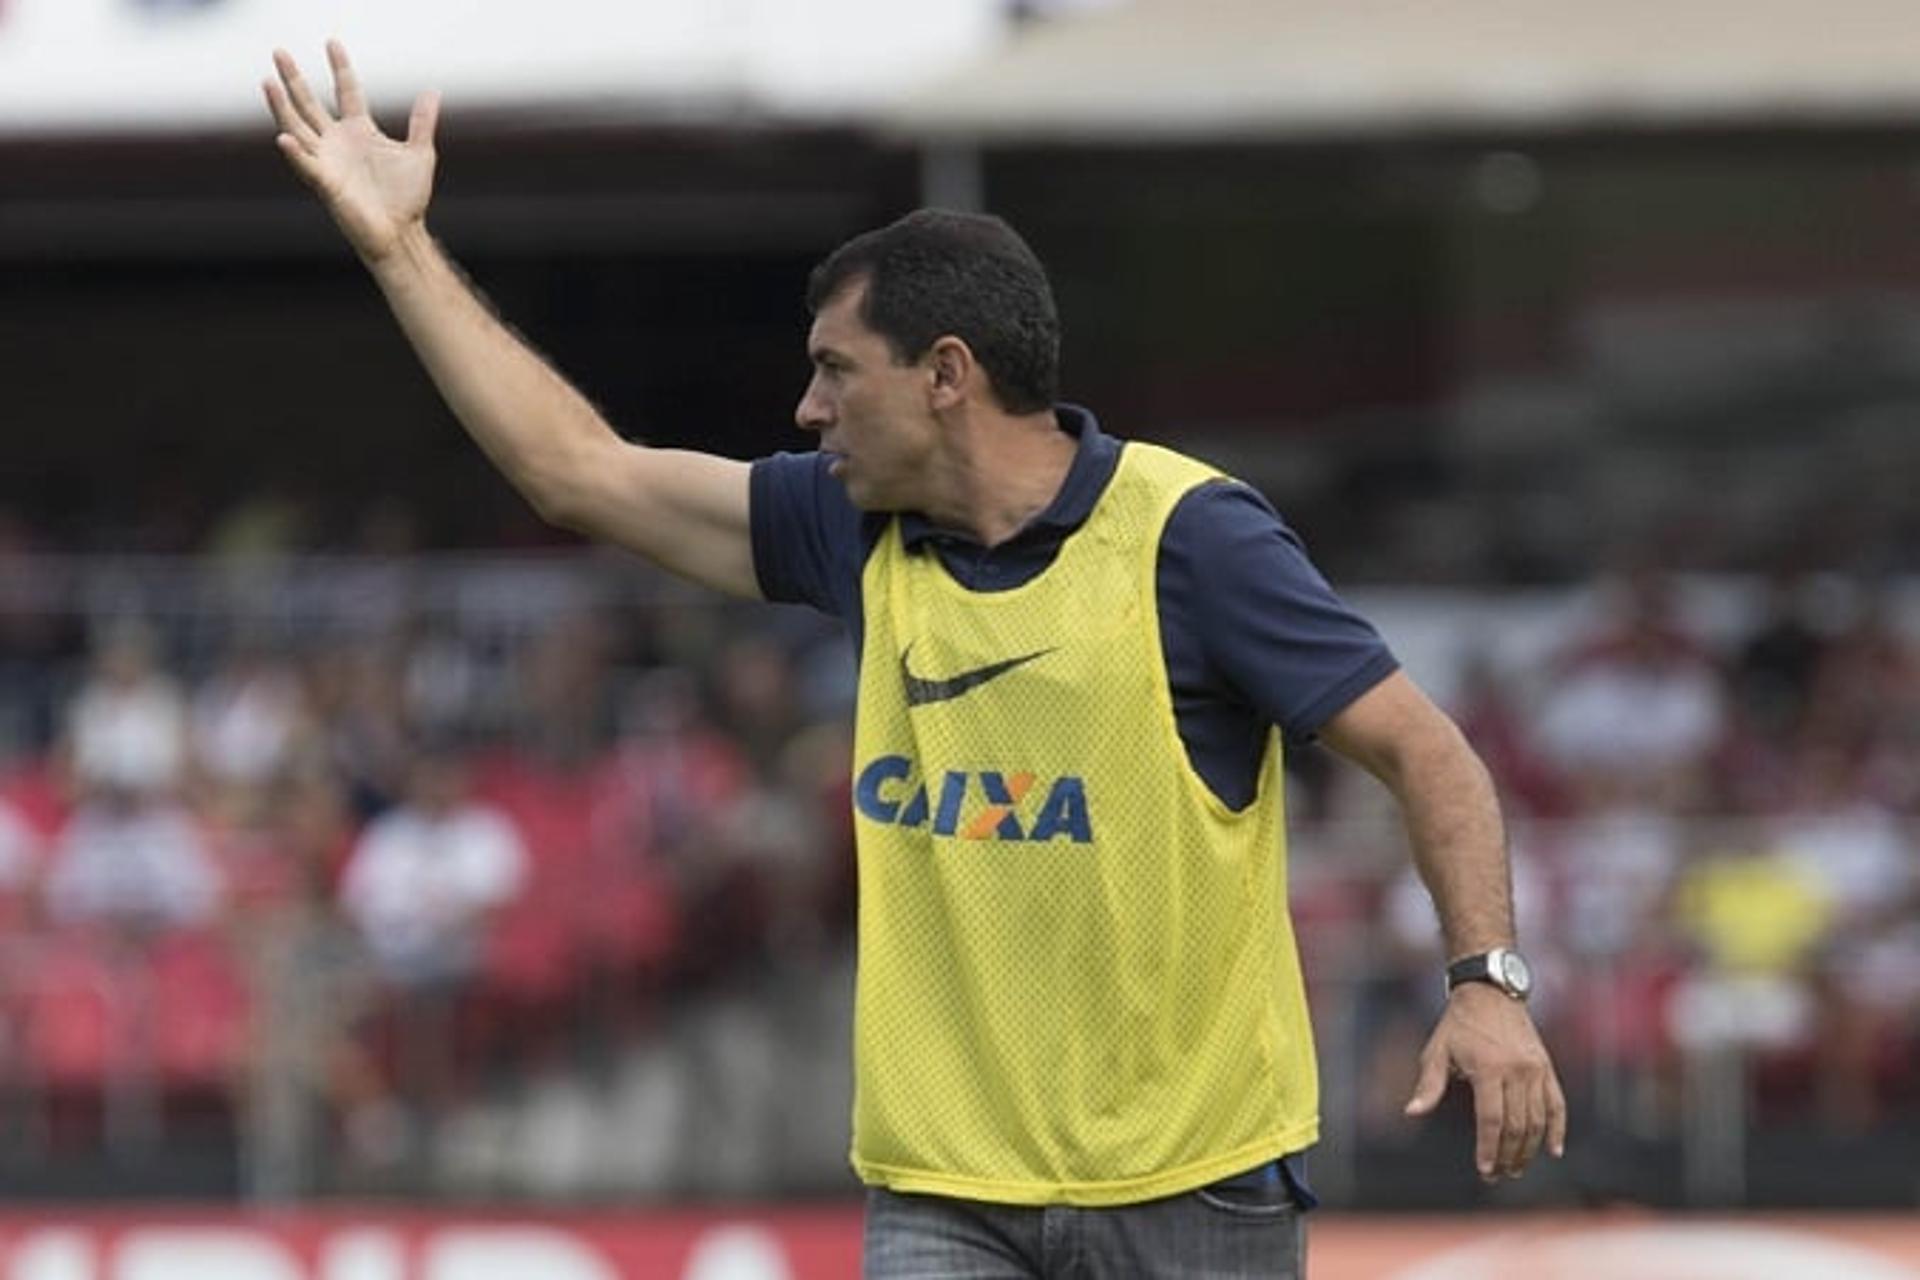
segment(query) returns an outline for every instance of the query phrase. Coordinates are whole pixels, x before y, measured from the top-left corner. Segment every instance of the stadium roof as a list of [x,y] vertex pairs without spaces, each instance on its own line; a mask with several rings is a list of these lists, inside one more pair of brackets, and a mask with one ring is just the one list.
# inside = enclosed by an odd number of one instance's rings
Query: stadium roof
[[1903,0],[1443,0],[1136,0],[1130,4],[1047,23],[894,105],[890,124],[908,135],[983,140],[1166,140],[1617,126],[1920,122],[1920,5]]
[[896,0],[472,0],[0,0],[0,136],[96,132],[156,133],[266,127],[259,89],[273,47],[285,46],[324,80],[323,39],[339,35],[351,51],[377,108],[403,115],[413,95],[426,87],[444,90],[451,121],[475,112],[523,119],[692,124],[865,122],[878,105],[1000,41],[1007,25],[1001,0],[942,0],[904,13]]

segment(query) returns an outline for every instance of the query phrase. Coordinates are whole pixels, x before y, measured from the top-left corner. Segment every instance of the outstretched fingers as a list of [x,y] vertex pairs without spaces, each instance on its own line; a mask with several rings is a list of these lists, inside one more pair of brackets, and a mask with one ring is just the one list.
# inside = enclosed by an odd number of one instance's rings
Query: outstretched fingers
[[284,50],[275,50],[273,58],[287,97],[296,113],[314,134],[323,134],[333,121],[304,78],[292,56]]
[[325,45],[334,81],[336,101],[341,118],[368,115],[368,106],[357,77],[342,42],[330,39]]
[[311,151],[319,145],[319,136],[293,107],[280,84],[272,80],[264,80],[262,86],[270,111],[283,136],[290,138],[297,146],[306,151]]

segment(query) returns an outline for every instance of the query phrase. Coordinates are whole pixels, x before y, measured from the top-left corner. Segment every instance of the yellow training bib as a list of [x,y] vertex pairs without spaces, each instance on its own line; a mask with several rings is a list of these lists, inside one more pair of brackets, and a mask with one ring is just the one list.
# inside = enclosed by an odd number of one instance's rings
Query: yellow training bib
[[1118,1204],[1176,1194],[1308,1145],[1317,1137],[1317,1084],[1306,1003],[1287,911],[1278,732],[1270,734],[1257,798],[1241,813],[1223,807],[1191,766],[1178,735],[1160,638],[1155,582],[1160,533],[1180,496],[1218,473],[1165,449],[1130,442],[1094,511],[1038,577],[1007,592],[972,592],[951,579],[934,553],[908,553],[893,520],[863,569],[865,638],[857,712],[855,800],[860,889],[853,1166],[868,1184],[1004,1203]]

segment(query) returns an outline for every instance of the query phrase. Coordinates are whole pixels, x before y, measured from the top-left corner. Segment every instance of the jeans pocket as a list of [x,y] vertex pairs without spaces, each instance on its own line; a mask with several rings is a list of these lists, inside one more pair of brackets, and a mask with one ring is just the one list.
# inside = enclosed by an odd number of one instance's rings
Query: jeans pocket
[[1212,1211],[1235,1217],[1258,1220],[1277,1219],[1297,1213],[1297,1206],[1284,1185],[1272,1188],[1261,1188],[1257,1190],[1229,1189],[1215,1185],[1197,1189],[1192,1193],[1198,1201]]

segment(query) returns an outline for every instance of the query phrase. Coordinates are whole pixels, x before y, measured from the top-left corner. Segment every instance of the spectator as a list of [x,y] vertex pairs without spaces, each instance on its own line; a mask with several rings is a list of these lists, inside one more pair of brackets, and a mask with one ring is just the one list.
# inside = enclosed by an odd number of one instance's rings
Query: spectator
[[124,788],[96,787],[80,806],[61,835],[45,886],[45,902],[51,919],[60,924],[108,924],[143,933],[202,927],[214,922],[222,903],[224,881],[199,829],[187,812],[166,800]]
[[1889,903],[1859,930],[1836,937],[1828,955],[1828,988],[1821,1012],[1818,1094],[1822,1118],[1831,1128],[1848,1133],[1868,1133],[1880,1119],[1888,1098],[1902,1089],[1909,1098],[1920,1079],[1916,1066],[1920,1040],[1920,894]]
[[755,633],[736,638],[722,648],[712,672],[720,723],[729,735],[744,751],[756,769],[764,774],[772,771],[785,744],[801,727],[798,716],[796,679],[788,652],[770,638]]
[[404,787],[408,742],[403,693],[403,666],[387,646],[340,641],[318,650],[309,657],[304,670],[306,697],[315,717],[327,764],[345,782],[353,811],[361,818],[373,818],[391,805]]
[[1915,854],[1891,811],[1863,791],[1857,758],[1832,744],[1808,744],[1797,757],[1788,809],[1774,822],[1774,837],[1787,860],[1821,890],[1835,916],[1835,930],[1844,933],[1875,919],[1890,907],[1907,902],[1915,883]]
[[442,737],[468,732],[484,707],[484,695],[488,682],[469,639],[451,625],[430,625],[420,618],[409,618],[389,641],[400,701],[396,705],[406,723],[417,732]]
[[1920,939],[1909,926],[1916,901],[1915,849],[1892,813],[1867,793],[1858,755],[1832,744],[1807,743],[1798,756],[1787,810],[1773,824],[1784,858],[1822,891],[1832,913],[1816,978],[1818,984],[1816,1054],[1817,1094],[1821,1115],[1829,1126],[1844,1132],[1863,1132],[1877,1117],[1880,1098],[1877,1066],[1920,1003]]
[[1566,920],[1555,935],[1585,966],[1609,966],[1635,950],[1651,948],[1681,862],[1684,825],[1671,809],[1627,794],[1598,799],[1581,819],[1562,826],[1558,854],[1563,867]]
[[1719,833],[1720,841],[1692,859],[1680,876],[1674,899],[1677,928],[1694,946],[1701,961],[1677,988],[1669,1010],[1670,1031],[1684,1052],[1701,1053],[1733,1048],[1774,1054],[1808,1047],[1815,1031],[1814,962],[1833,920],[1831,905],[1818,882],[1776,848],[1758,827],[1740,822]]
[[244,639],[193,696],[191,720],[195,758],[213,790],[213,801],[221,811],[244,818],[264,795],[267,788],[291,763],[312,727],[298,675],[284,662]]
[[1719,740],[1726,720],[1720,677],[1704,652],[1677,626],[1665,586],[1652,578],[1632,583],[1625,598],[1625,613],[1618,625],[1580,648],[1540,710],[1537,736],[1552,763],[1575,784],[1621,782],[1647,784],[1695,775]]
[[378,1093],[378,1074],[350,1030],[371,1006],[374,984],[366,953],[352,927],[332,909],[335,883],[350,830],[345,798],[335,781],[319,772],[296,772],[276,782],[263,836],[264,858],[282,870],[286,882],[254,902],[244,933],[259,1006],[253,1025],[252,1099],[247,1117],[257,1172],[256,1189],[273,1198],[290,1198],[325,1188],[329,1167],[329,1123],[336,1107],[344,1114]]
[[711,724],[693,677],[678,668],[661,668],[641,680],[630,697],[623,720],[624,736],[615,758],[617,824],[635,846],[646,847],[688,881],[698,881],[711,871],[702,851],[713,844],[723,815],[748,791],[751,770],[737,743]]
[[1696,945],[1709,970],[1720,974],[1789,977],[1803,973],[1813,953],[1825,937],[1833,918],[1831,902],[1821,885],[1754,826],[1742,822],[1722,831],[1720,843],[1692,859],[1680,876],[1675,904],[1681,929]]
[[606,709],[612,701],[608,694],[610,633],[604,618],[582,611],[559,619],[535,638],[522,657],[519,670],[520,701],[516,737],[521,748],[550,763],[577,765],[597,752],[612,735]]
[[363,833],[345,869],[340,890],[342,906],[362,934],[388,981],[399,988],[424,991],[456,988],[472,977],[488,916],[518,894],[528,869],[521,838],[509,820],[495,809],[468,800],[464,762],[444,744],[424,746],[414,761],[404,802],[372,822]]
[[176,796],[186,782],[189,757],[188,719],[185,700],[176,683],[157,668],[157,638],[150,627],[136,620],[122,620],[101,635],[90,674],[70,709],[67,730],[68,767],[76,790],[85,793],[104,788],[144,796]]
[[1767,617],[1742,647],[1732,674],[1744,716],[1754,731],[1775,736],[1789,735],[1798,728],[1827,644],[1825,638],[1806,618],[1806,586],[1796,575],[1780,574],[1770,580]]
[[1836,636],[1824,653],[1814,679],[1808,732],[1818,737],[1864,747],[1875,746],[1885,737],[1909,734],[1920,715],[1920,652],[1896,624],[1890,591],[1870,595],[1853,623]]
[[761,904],[733,853],[736,817],[756,794],[754,771],[738,741],[715,726],[705,706],[696,676],[680,667],[662,667],[637,681],[623,706],[622,737],[605,769],[595,837],[602,864],[615,876],[670,886],[673,917],[702,923],[683,937],[673,958],[676,978],[733,967],[744,957],[746,940],[759,931]]
[[468,798],[465,762],[449,744],[429,741],[415,751],[403,801],[366,826],[347,864],[340,885],[340,902],[367,947],[387,1000],[375,1027],[390,1071],[384,1081],[362,1072],[345,1126],[355,1162],[390,1171],[424,1156],[425,1124],[437,1120],[461,1087],[468,1048],[461,1019],[480,974],[489,923],[497,911],[519,896],[528,873],[527,857],[519,834],[502,812]]
[[1481,756],[1498,785],[1510,811],[1541,817],[1562,814],[1566,802],[1558,779],[1546,765],[1530,738],[1525,720],[1509,694],[1509,686],[1483,654],[1467,654],[1462,661],[1460,685],[1452,711],[1461,729]]

